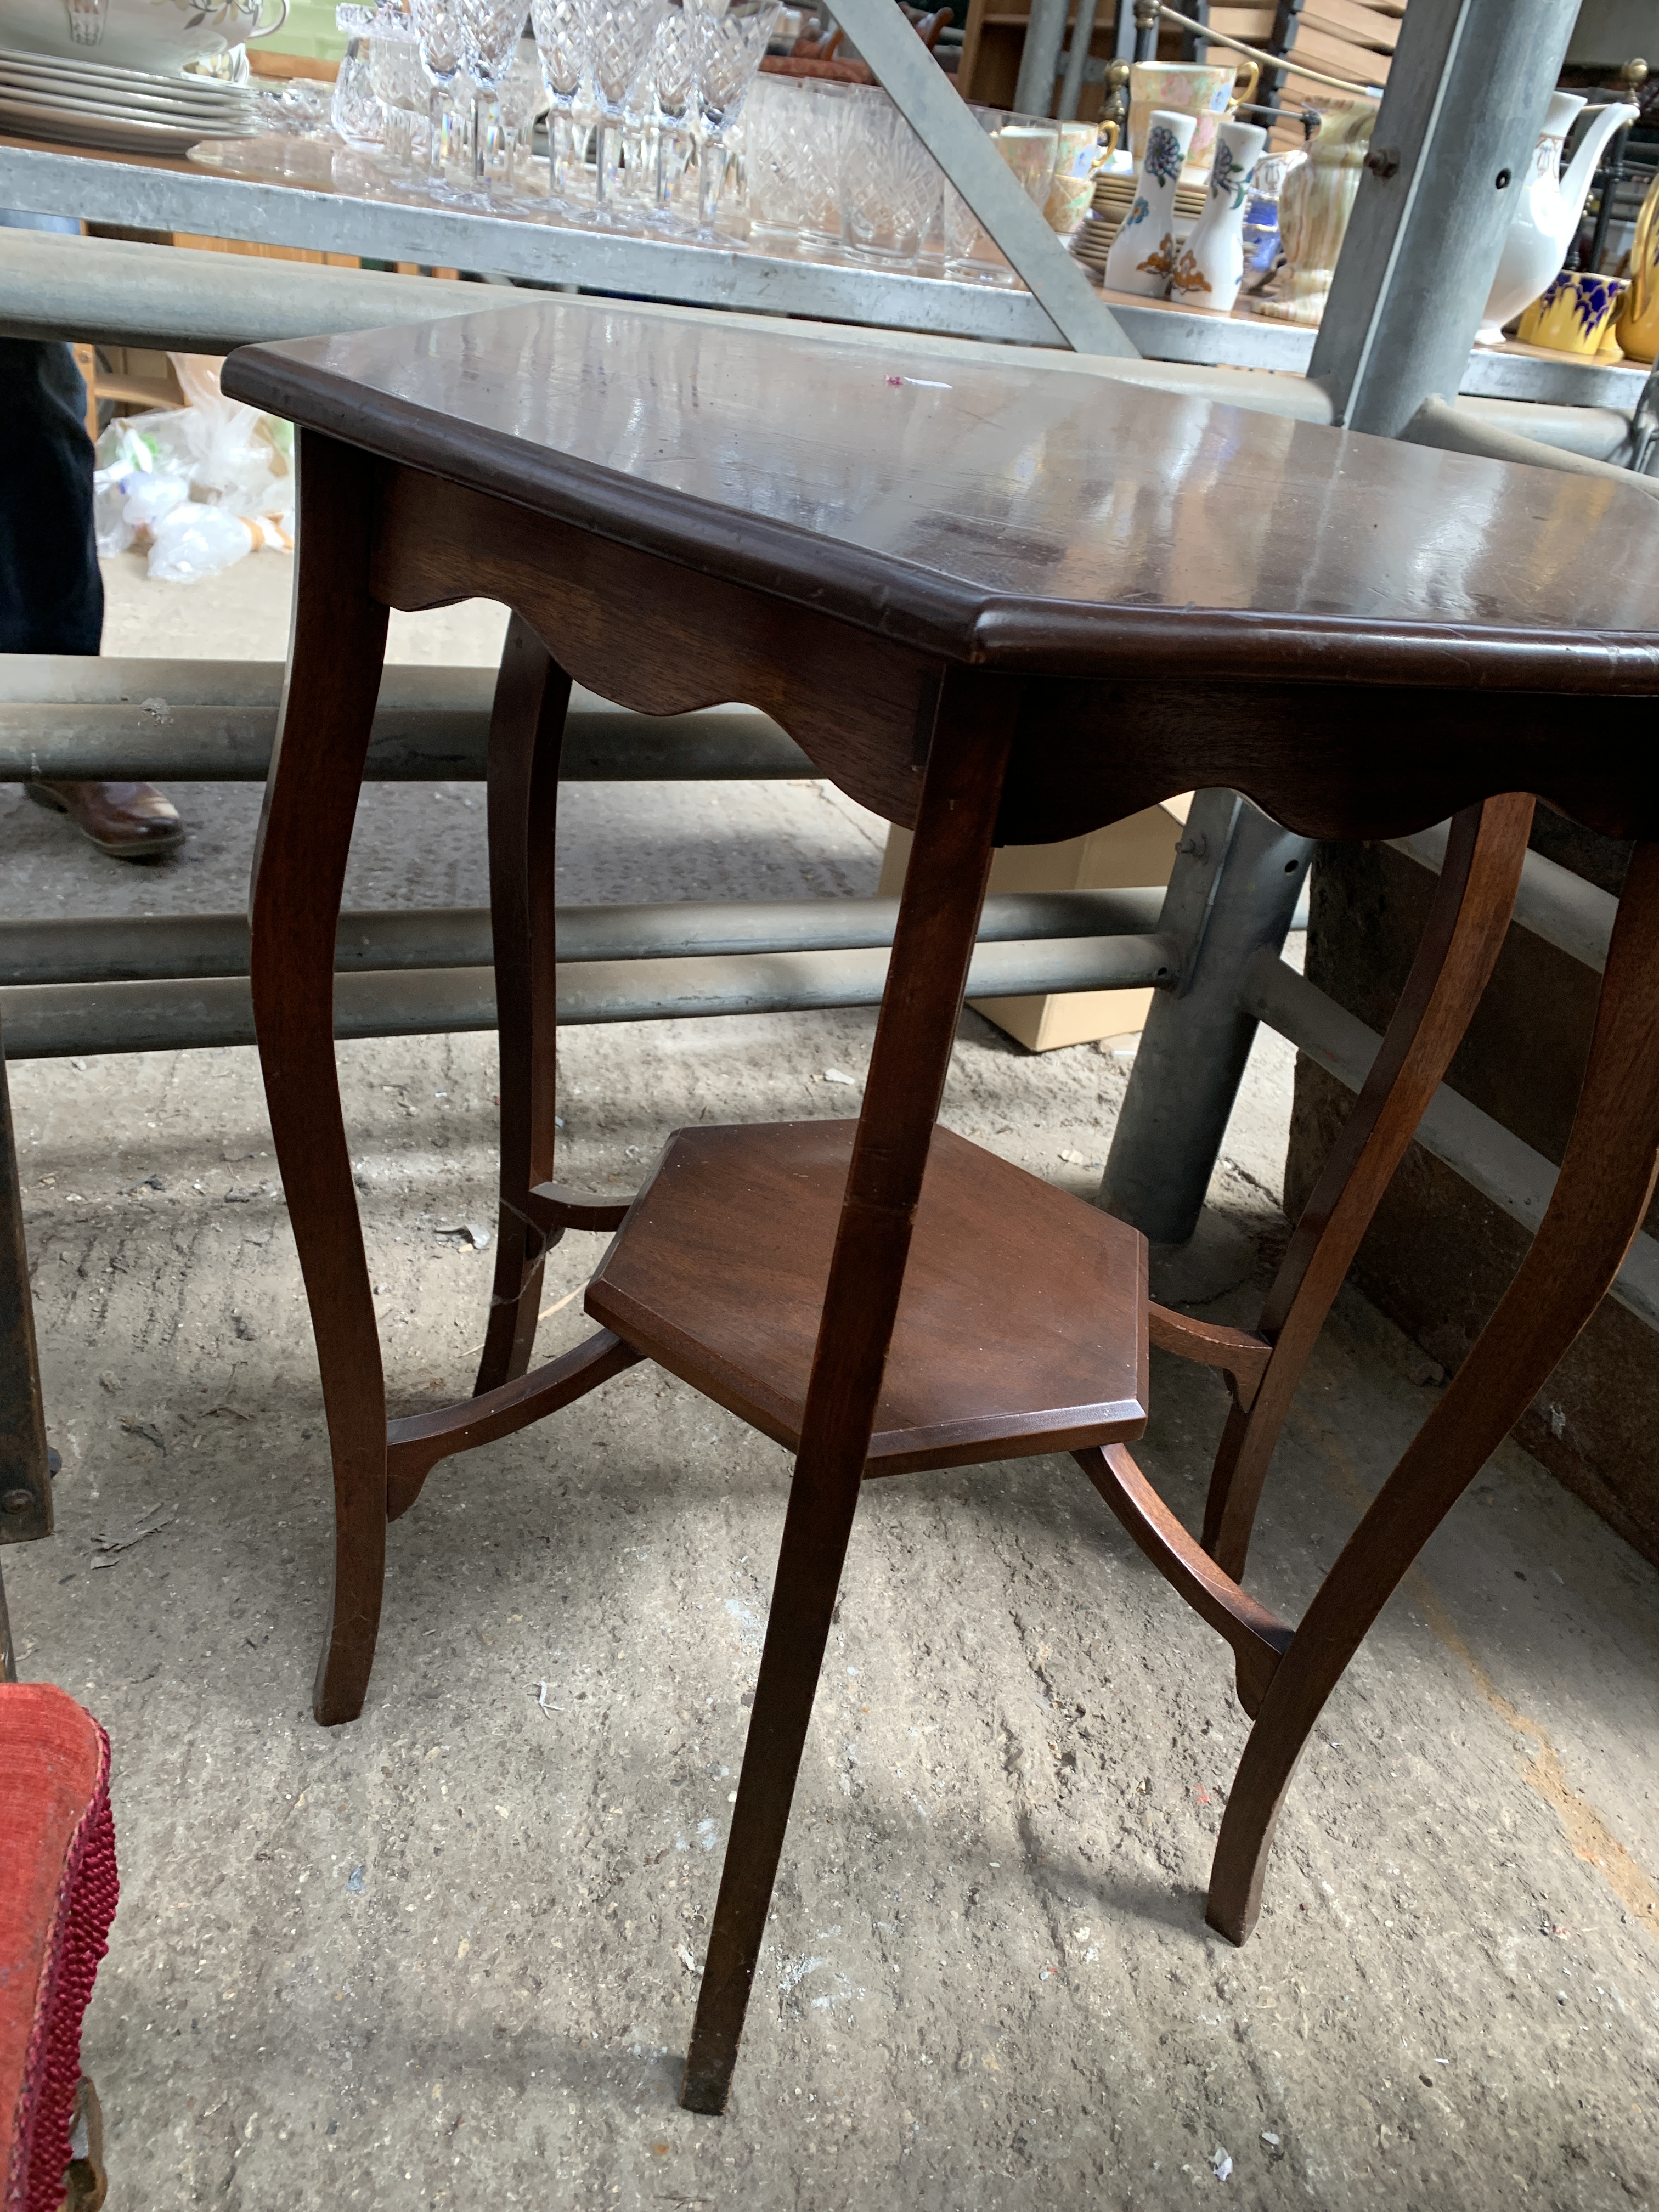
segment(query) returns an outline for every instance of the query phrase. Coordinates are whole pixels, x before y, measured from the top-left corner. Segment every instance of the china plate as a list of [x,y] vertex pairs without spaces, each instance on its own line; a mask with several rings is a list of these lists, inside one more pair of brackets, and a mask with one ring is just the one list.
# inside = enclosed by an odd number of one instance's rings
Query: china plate
[[0,47],[0,76],[62,92],[88,94],[102,90],[155,98],[204,107],[246,104],[253,95],[249,89],[198,76],[160,75],[90,63],[54,61],[52,58]]
[[78,94],[46,88],[13,78],[0,70],[0,94],[9,100],[67,114],[90,118],[116,115],[132,121],[146,120],[174,127],[217,131],[227,129],[235,131],[255,128],[257,111],[250,107],[204,109],[155,100],[145,95],[98,89]]
[[181,153],[206,137],[242,137],[252,133],[195,124],[165,124],[105,112],[84,112],[25,101],[0,88],[0,123],[22,135],[133,153]]

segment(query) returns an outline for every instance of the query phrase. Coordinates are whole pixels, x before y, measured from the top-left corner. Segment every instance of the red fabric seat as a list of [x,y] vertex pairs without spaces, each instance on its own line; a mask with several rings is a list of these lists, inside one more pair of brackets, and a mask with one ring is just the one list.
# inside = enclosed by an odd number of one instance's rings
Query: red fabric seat
[[110,1745],[102,1727],[72,1698],[52,1685],[0,1685],[0,2100],[5,2151],[3,2212],[56,2212],[64,2201],[71,2114],[80,2079],[81,2023],[116,1909],[118,1884],[108,1786]]

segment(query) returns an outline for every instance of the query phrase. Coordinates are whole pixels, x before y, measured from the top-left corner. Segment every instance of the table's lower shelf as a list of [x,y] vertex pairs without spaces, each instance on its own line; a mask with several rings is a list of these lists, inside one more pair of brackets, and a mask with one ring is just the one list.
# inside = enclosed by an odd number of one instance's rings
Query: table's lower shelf
[[[1122,1440],[1140,1434],[1146,1419],[1146,1245],[1137,1231],[940,1127],[935,1131],[870,1450],[871,1473],[898,1473]],[[586,1310],[605,1326],[792,1449],[797,1447],[856,1123],[817,1121],[684,1130],[674,1136],[589,1286]]]

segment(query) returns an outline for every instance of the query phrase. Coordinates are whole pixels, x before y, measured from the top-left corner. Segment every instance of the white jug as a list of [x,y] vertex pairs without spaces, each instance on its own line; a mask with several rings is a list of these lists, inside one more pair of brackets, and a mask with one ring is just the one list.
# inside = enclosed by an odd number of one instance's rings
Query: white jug
[[1553,94],[1504,246],[1477,337],[1479,343],[1495,343],[1502,338],[1504,325],[1539,296],[1560,270],[1577,232],[1595,171],[1607,142],[1617,131],[1638,121],[1636,107],[1620,103],[1600,108],[1587,131],[1564,181],[1559,175],[1559,161],[1567,133],[1586,102],[1581,95],[1559,92]]

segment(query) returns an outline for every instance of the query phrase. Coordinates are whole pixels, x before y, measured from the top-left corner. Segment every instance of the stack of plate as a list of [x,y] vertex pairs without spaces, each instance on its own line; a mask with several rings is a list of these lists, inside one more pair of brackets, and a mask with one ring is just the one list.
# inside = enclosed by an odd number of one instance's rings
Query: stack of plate
[[[1091,208],[1069,246],[1073,254],[1087,266],[1097,271],[1103,270],[1114,237],[1133,201],[1139,181],[1134,175],[1103,173],[1097,180]],[[1196,184],[1177,183],[1176,196],[1176,238],[1183,238],[1203,210],[1207,187],[1207,179]]]
[[258,130],[256,97],[251,88],[193,76],[166,76],[0,48],[0,131],[133,153],[179,154],[202,139],[245,137]]

